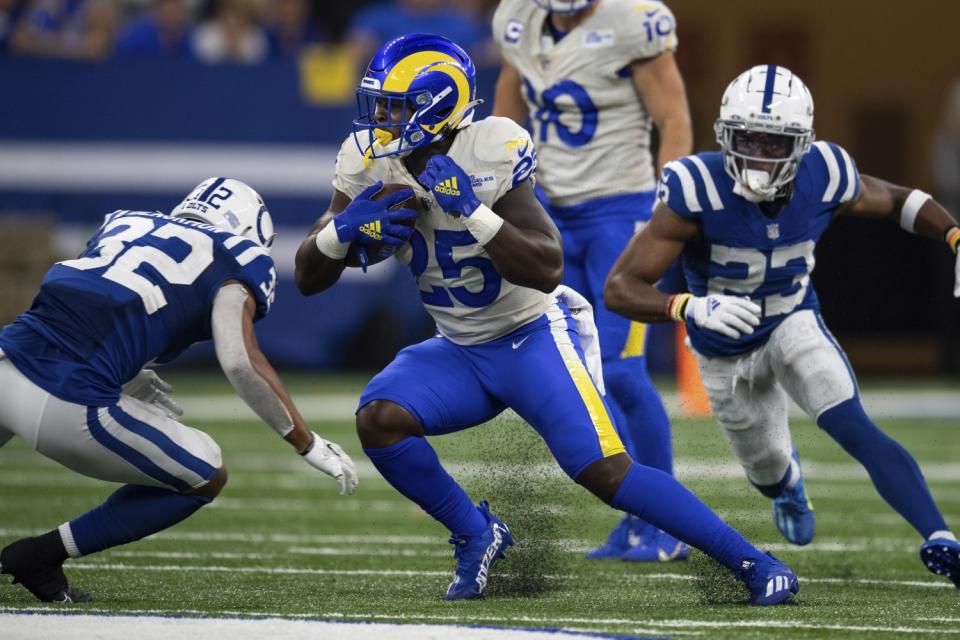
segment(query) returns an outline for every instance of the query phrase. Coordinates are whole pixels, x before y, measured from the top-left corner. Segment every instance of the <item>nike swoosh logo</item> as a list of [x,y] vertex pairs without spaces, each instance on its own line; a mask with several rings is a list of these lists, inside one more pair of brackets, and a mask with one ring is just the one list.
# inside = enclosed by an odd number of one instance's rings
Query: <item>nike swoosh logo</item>
[[512,342],[512,348],[515,350],[522,346],[523,344],[530,336],[528,335],[518,341],[516,341]]

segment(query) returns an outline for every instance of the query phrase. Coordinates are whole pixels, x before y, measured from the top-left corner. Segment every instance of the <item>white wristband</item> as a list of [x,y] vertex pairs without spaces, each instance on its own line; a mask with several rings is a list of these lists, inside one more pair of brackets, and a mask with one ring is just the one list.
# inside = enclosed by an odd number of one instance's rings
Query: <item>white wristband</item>
[[907,232],[914,233],[914,226],[915,220],[920,209],[932,196],[918,189],[914,189],[908,196],[901,209],[900,216],[900,226]]
[[335,226],[332,220],[318,232],[315,238],[316,245],[319,251],[326,256],[333,259],[340,260],[346,257],[350,246],[349,242],[345,243],[341,242],[337,235]]
[[481,204],[472,214],[463,218],[465,226],[481,246],[487,244],[498,233],[505,220],[485,205]]

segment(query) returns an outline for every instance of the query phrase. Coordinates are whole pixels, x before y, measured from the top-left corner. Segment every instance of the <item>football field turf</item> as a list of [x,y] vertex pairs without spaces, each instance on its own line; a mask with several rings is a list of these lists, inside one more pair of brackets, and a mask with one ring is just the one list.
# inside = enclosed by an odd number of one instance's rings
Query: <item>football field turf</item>
[[[712,420],[675,419],[673,429],[678,476],[735,527],[792,566],[801,580],[801,594],[788,607],[756,608],[745,605],[746,593],[723,571],[696,553],[688,562],[647,565],[585,561],[581,555],[603,537],[619,516],[561,475],[537,435],[517,418],[505,416],[478,428],[432,440],[441,457],[475,499],[487,498],[519,542],[495,568],[485,600],[450,603],[440,600],[455,565],[445,531],[381,480],[360,450],[348,413],[363,381],[298,378],[291,387],[316,432],[343,445],[360,465],[361,485],[354,497],[337,496],[335,483],[306,465],[266,427],[252,420],[219,377],[170,376],[187,410],[185,422],[209,432],[220,443],[231,479],[219,499],[189,520],[150,539],[67,564],[73,583],[95,592],[95,602],[70,609],[79,613],[145,613],[193,617],[220,616],[554,628],[630,637],[789,638],[880,638],[912,633],[920,637],[960,637],[960,591],[925,570],[918,558],[919,536],[877,496],[864,471],[808,420],[794,419],[794,438],[806,467],[808,491],[816,507],[818,531],[814,543],[801,549],[784,543],[772,523],[769,502],[748,485]],[[0,544],[51,528],[102,501],[114,487],[73,474],[46,460],[17,439],[0,450]],[[949,522],[960,524],[960,420],[875,417],[879,424],[915,454]],[[5,580],[0,585],[0,614],[48,609]]]

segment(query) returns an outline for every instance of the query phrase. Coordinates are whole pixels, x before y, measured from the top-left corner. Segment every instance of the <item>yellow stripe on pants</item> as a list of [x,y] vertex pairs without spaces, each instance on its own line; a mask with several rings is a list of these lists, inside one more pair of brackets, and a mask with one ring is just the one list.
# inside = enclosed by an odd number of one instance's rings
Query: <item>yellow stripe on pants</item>
[[607,412],[604,404],[590,376],[572,345],[558,342],[557,346],[561,354],[564,363],[571,376],[589,414],[598,438],[602,453],[606,458],[626,451]]

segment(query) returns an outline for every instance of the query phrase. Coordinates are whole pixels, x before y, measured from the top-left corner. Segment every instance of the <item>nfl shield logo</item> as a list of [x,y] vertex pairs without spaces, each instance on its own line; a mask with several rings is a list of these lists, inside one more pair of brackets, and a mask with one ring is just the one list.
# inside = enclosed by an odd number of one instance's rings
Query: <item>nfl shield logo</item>
[[779,226],[778,224],[767,224],[767,233],[768,239],[775,240],[780,237]]

